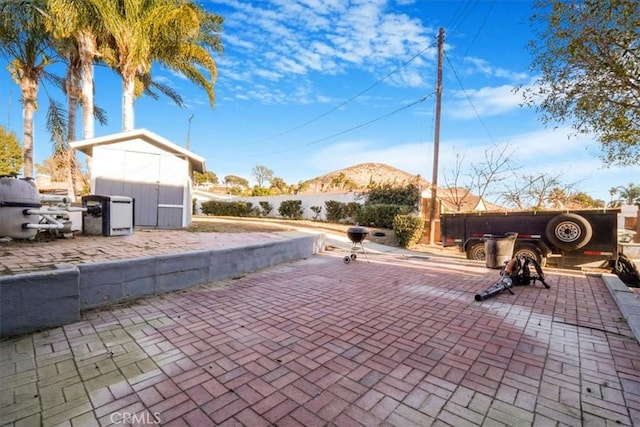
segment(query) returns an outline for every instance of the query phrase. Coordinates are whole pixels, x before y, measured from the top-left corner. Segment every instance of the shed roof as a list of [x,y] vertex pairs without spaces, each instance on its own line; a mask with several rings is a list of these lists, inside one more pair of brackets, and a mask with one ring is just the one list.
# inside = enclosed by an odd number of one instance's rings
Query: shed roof
[[173,143],[166,139],[146,129],[135,129],[135,130],[102,136],[89,139],[74,141],[70,143],[70,146],[90,156],[93,156],[93,147],[101,145],[105,145],[122,142],[135,139],[140,139],[157,146],[168,152],[185,156],[190,163],[194,171],[204,173],[206,169],[205,166],[205,159],[202,157]]

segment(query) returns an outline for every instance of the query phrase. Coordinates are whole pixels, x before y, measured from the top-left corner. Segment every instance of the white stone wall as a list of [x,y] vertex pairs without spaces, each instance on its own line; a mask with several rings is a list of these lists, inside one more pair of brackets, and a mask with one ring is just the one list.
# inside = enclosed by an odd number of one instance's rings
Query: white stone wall
[[302,200],[303,219],[313,220],[316,216],[315,212],[311,210],[311,206],[318,206],[323,207],[317,219],[322,221],[326,220],[326,209],[325,202],[333,200],[344,203],[356,202],[364,204],[364,200],[357,196],[360,193],[348,192],[346,193],[318,193],[310,194],[288,195],[250,197],[233,197],[230,201],[243,201],[252,203],[252,206],[259,206],[259,202],[265,201],[270,203],[274,207],[268,217],[279,217],[278,209],[281,203],[288,200]]

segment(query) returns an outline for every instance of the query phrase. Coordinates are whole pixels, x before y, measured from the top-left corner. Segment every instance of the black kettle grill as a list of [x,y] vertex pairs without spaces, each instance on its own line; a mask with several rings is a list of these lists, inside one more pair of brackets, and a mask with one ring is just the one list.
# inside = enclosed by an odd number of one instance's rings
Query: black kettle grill
[[362,242],[363,242],[368,234],[368,231],[365,227],[357,226],[347,228],[347,235],[349,239],[352,243],[350,253],[349,255],[344,256],[343,261],[347,264],[357,259],[356,252],[358,249],[358,244],[368,261],[368,257],[365,249]]

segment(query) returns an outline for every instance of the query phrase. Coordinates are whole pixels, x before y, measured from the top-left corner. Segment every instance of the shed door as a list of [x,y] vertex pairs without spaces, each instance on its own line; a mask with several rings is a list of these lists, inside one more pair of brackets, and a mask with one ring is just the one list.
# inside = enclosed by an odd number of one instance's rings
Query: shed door
[[159,199],[157,215],[158,219],[158,227],[165,228],[180,228],[183,222],[184,194],[185,189],[182,187],[168,185],[160,185],[158,189],[159,193]]
[[128,194],[135,199],[134,211],[135,225],[145,227],[158,227],[158,215],[157,208],[159,201],[159,189],[158,183],[160,179],[160,154],[126,151],[125,154],[125,190]]
[[100,177],[96,179],[95,188],[95,193],[101,195],[119,195],[134,198],[134,225],[144,227],[158,227],[159,180],[160,168],[160,154],[123,151],[122,175],[120,179]]
[[135,200],[134,211],[135,227],[181,228],[183,224],[185,193],[188,189],[177,182],[183,182],[184,170],[184,163],[182,159],[177,159],[173,156],[145,152],[123,151],[121,159],[122,169],[108,178],[100,177],[96,179],[95,194],[112,195],[119,195],[131,197]]

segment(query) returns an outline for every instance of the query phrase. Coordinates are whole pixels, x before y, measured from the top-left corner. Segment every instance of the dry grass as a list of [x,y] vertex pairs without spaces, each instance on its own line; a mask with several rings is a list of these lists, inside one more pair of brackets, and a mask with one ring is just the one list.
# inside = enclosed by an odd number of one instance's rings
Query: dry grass
[[[267,218],[247,218],[225,217],[196,216],[187,230],[193,232],[210,232],[233,233],[293,231],[303,229],[309,229],[344,235],[346,235],[347,229],[353,225],[336,224],[318,221],[302,220],[291,220]],[[369,234],[366,239],[371,242],[384,245],[397,247],[398,243],[392,230],[369,228]],[[381,232],[385,236],[374,236],[374,232]]]

